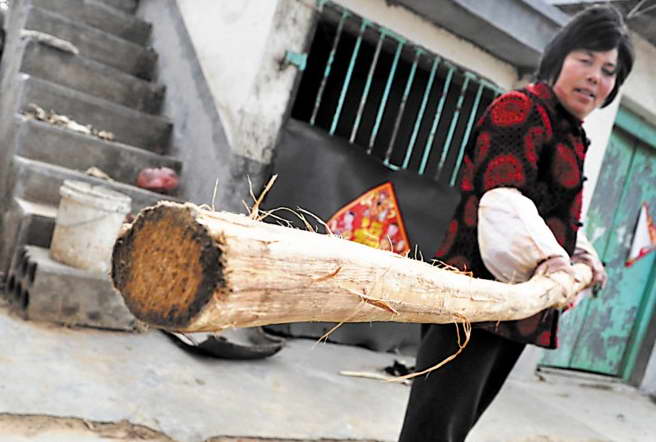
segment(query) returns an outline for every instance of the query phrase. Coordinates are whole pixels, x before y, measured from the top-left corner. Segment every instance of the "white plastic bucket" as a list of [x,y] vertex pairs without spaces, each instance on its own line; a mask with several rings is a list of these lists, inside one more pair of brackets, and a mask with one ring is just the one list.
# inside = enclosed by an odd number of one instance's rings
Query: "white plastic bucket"
[[55,227],[50,249],[51,258],[70,266],[98,273],[108,273],[111,266],[111,258],[112,250],[122,224],[131,207],[131,198],[122,194],[103,187],[93,185],[83,182],[66,180],[60,189],[61,199],[57,214]]

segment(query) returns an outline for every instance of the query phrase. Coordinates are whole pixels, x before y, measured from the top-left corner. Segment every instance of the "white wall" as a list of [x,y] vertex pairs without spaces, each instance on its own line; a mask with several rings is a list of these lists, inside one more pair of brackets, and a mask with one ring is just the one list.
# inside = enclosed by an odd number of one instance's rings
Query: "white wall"
[[235,132],[239,122],[238,111],[251,89],[258,70],[278,0],[250,0],[228,1],[204,0],[177,0],[182,15],[198,56],[201,67],[208,83],[231,144],[236,136]]
[[[193,42],[176,0],[140,0],[137,15],[148,22],[154,23],[151,44],[158,55],[157,82],[167,86],[166,97],[161,110],[163,115],[174,123],[167,154],[183,162],[182,179],[177,193],[182,199],[201,204],[214,204],[218,209],[241,213],[245,210],[242,201],[250,199],[250,182],[254,189],[260,189],[269,172],[266,164],[251,160],[234,153],[224,129],[224,125],[202,66],[197,55],[197,50],[204,50]],[[219,185],[215,196],[214,185],[218,178]]]
[[204,0],[176,0],[199,58],[199,62],[207,81],[233,151],[252,160],[268,163],[275,140],[298,72],[293,68],[280,68],[286,50],[302,52],[312,20],[313,8],[306,3],[295,0],[250,0],[228,1]]
[[656,124],[656,47],[634,33],[632,36],[636,55],[636,60],[634,66],[633,71],[626,82],[623,89],[623,104],[655,126]]
[[517,81],[517,71],[509,64],[501,61],[478,47],[416,15],[410,11],[400,6],[389,6],[384,0],[335,0],[335,2],[381,25],[386,27],[433,52],[458,64],[496,83],[503,88],[512,89]]
[[270,162],[280,129],[289,107],[295,83],[301,72],[294,67],[282,65],[286,51],[301,53],[307,51],[310,42],[309,33],[314,24],[314,0],[278,0],[269,32],[266,36],[266,44],[259,60],[259,67],[255,78],[245,100],[239,110],[239,121],[238,136],[233,147],[246,157],[267,163]]

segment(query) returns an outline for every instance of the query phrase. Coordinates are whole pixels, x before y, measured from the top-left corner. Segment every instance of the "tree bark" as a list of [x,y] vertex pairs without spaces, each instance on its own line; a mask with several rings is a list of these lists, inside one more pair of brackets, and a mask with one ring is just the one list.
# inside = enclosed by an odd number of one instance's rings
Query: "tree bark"
[[[565,275],[537,276],[527,282],[514,285],[474,278],[465,274],[330,236],[265,223],[227,212],[215,212],[190,204],[163,202],[143,210],[132,225],[118,238],[113,251],[112,278],[131,312],[139,319],[154,327],[180,331],[218,331],[228,327],[244,327],[308,321],[347,322],[382,321],[432,323],[495,321],[523,319],[551,306],[561,304],[571,280]],[[591,281],[592,276],[588,266],[575,265],[579,282],[569,289],[579,291]]]

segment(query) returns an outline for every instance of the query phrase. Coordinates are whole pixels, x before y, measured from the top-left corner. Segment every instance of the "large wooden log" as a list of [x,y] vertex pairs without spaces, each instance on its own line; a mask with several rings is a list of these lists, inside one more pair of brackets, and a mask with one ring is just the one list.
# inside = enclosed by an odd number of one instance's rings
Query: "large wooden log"
[[[528,282],[513,285],[480,279],[335,237],[264,223],[242,215],[207,210],[194,205],[163,202],[141,212],[133,224],[117,240],[113,253],[112,278],[131,312],[139,319],[152,326],[179,331],[218,331],[228,327],[244,327],[303,321],[354,322],[383,321],[433,323],[496,321],[526,318],[549,306],[563,304],[566,285],[572,283],[566,275],[537,276]],[[581,290],[591,279],[590,270],[585,265],[576,265],[579,282],[573,290]]]

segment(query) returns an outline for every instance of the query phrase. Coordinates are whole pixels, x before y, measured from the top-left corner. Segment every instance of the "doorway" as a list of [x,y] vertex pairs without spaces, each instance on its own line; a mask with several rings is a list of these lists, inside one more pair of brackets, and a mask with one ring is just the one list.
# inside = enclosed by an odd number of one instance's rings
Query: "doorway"
[[656,299],[656,253],[651,253],[629,267],[625,267],[642,203],[647,202],[652,209],[656,207],[656,128],[650,126],[626,109],[620,109],[588,213],[585,231],[605,264],[609,278],[606,288],[595,298],[589,298],[562,317],[559,350],[546,352],[541,364],[598,373],[630,380],[645,348],[651,348],[648,342],[653,322]]

